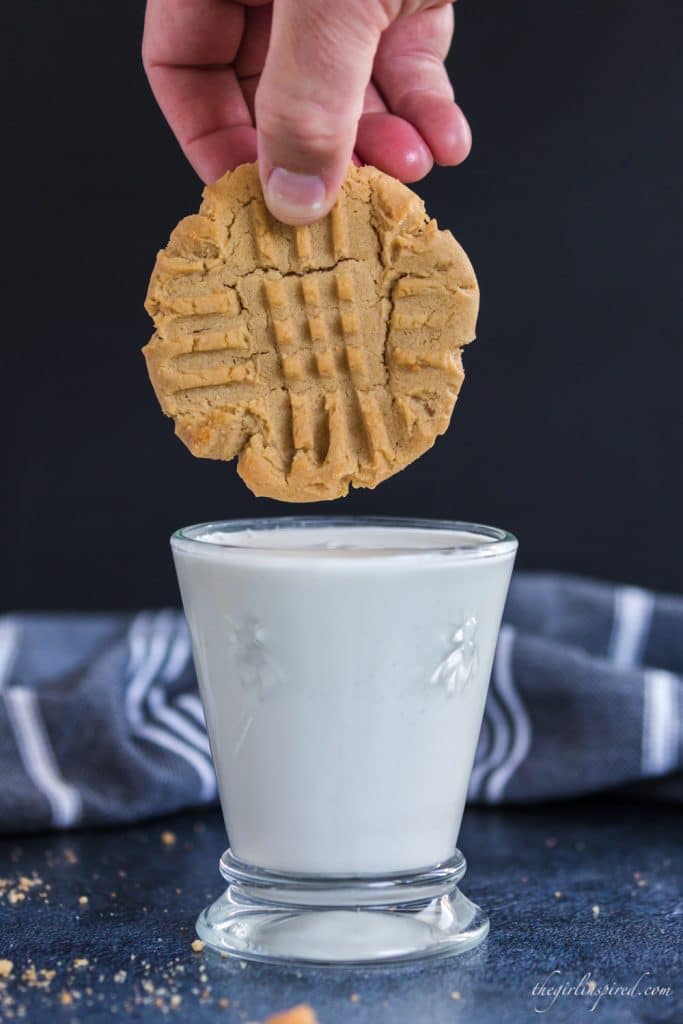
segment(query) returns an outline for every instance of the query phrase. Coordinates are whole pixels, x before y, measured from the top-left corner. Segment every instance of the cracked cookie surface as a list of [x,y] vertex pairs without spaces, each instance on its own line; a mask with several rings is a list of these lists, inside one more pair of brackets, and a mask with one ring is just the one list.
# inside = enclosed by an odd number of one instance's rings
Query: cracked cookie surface
[[333,499],[347,494],[350,485],[371,488],[422,455],[446,429],[463,379],[461,348],[474,338],[479,292],[470,261],[454,238],[426,216],[421,199],[407,187],[371,167],[350,169],[335,207],[327,217],[310,227],[289,227],[274,220],[266,209],[255,165],[244,165],[206,188],[199,213],[181,220],[157,258],[145,303],[157,330],[143,350],[151,380],[164,413],[174,418],[176,433],[195,456],[228,460],[238,456],[238,472],[254,494],[292,502]]

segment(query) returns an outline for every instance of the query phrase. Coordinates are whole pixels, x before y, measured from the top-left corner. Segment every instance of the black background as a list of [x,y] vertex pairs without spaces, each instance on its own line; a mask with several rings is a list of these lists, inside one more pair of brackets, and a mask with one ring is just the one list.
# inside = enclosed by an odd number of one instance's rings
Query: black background
[[[483,291],[478,340],[466,353],[467,378],[449,433],[419,462],[373,491],[358,491],[338,505],[317,505],[314,511],[456,517],[496,523],[519,534],[521,567],[565,570],[673,590],[683,590],[683,539],[681,535],[681,392],[683,375],[681,218],[683,5],[675,0],[552,0],[460,0],[451,66],[459,100],[471,119],[475,141],[472,156],[460,170],[437,170],[417,187],[441,224],[450,227],[471,255]],[[166,537],[177,526],[213,518],[281,513],[292,509],[251,496],[229,465],[192,459],[158,409],[138,350],[152,332],[142,304],[153,257],[180,216],[197,208],[201,189],[154,104],[139,64],[142,0],[43,2],[3,4],[3,292],[0,401],[3,464],[1,605],[6,608],[110,608],[173,603],[178,599]]]

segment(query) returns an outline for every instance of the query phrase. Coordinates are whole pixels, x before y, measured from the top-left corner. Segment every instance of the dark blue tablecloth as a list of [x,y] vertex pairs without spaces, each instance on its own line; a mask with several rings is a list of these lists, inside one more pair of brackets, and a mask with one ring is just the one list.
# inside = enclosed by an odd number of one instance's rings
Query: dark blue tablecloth
[[[10,614],[0,618],[0,829],[7,831],[104,823],[123,823],[216,800],[216,786],[185,620],[179,611],[166,609],[135,614]],[[517,574],[513,580],[502,627],[470,790],[471,802],[526,803],[627,788],[655,798],[681,801],[683,793],[680,714],[683,690],[683,598],[556,575]]]

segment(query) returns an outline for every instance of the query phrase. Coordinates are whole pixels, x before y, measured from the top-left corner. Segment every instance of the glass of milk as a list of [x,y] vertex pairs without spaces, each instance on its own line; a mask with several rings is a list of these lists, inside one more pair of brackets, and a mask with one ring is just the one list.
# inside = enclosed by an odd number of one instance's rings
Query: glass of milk
[[451,955],[475,947],[488,933],[488,918],[457,887],[466,869],[457,842],[503,608],[517,547],[516,538],[501,529],[458,522],[378,518],[308,518],[292,517],[201,524],[177,531],[171,539],[230,844],[219,863],[228,890],[197,919],[198,935],[211,946],[244,959],[321,964],[390,962]]

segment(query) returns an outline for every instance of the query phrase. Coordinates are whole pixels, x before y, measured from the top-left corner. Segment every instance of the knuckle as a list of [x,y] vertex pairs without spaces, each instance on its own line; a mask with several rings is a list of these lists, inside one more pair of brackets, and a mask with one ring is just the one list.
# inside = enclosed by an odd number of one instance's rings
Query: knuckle
[[289,147],[304,150],[312,154],[326,155],[338,150],[340,135],[346,127],[347,116],[341,113],[330,111],[318,103],[310,100],[293,99],[280,95],[275,103],[257,92],[255,103],[256,121],[260,132],[269,140],[286,140]]

